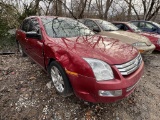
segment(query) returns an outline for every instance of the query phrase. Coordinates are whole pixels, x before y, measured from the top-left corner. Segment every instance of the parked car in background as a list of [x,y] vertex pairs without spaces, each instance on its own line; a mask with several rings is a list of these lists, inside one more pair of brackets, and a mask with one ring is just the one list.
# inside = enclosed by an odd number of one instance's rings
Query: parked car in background
[[134,24],[136,26],[142,30],[142,31],[147,32],[153,33],[160,34],[160,24],[159,24],[155,22],[149,21],[140,20],[136,20],[134,21],[130,21],[130,23]]
[[147,37],[156,47],[155,50],[156,50],[160,51],[160,35],[156,34],[146,33],[148,32],[142,32],[142,30],[141,30],[133,24],[128,22],[113,22],[113,24],[121,30],[133,32],[140,34]]
[[84,100],[91,102],[113,102],[118,100],[124,98],[133,92],[137,85],[143,73],[144,67],[144,63],[138,50],[129,44],[123,43],[117,40],[109,38],[104,36],[96,35],[87,27],[81,23],[75,20],[69,18],[55,17],[44,17],[32,16],[34,17],[29,17],[24,20],[20,28],[16,32],[16,38],[20,51],[22,55],[26,54],[27,55],[47,72],[48,72],[53,82],[55,88],[58,93],[63,96],[67,96],[71,94],[73,89],[76,96]]
[[109,37],[112,38],[120,40],[123,42],[130,44],[137,48],[141,53],[146,54],[151,54],[154,49],[155,49],[155,45],[151,43],[149,39],[141,35],[134,33],[124,31],[120,31],[116,26],[111,23],[104,20],[98,19],[91,19],[88,18],[84,19],[80,20],[80,21],[96,33],[100,35],[104,35]]

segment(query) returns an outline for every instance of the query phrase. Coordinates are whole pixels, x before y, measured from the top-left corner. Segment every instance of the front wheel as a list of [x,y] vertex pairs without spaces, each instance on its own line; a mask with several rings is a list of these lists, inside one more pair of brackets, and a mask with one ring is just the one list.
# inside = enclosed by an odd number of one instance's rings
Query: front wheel
[[49,68],[49,73],[52,80],[55,88],[58,93],[59,94],[65,97],[71,95],[72,93],[72,88],[69,80],[66,74],[64,69],[55,61],[54,61],[50,63]]
[[20,53],[22,57],[26,57],[27,56],[24,52],[22,48],[22,47],[18,41],[17,42],[18,52]]

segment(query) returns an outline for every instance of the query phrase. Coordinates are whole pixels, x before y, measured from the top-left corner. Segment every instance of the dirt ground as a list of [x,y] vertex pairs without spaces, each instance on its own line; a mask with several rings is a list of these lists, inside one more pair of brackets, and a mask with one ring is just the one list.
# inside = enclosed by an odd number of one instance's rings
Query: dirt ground
[[31,62],[27,57],[21,57],[17,54],[13,55],[6,55],[0,56],[0,120],[159,120],[160,118],[160,52],[154,52],[156,53],[143,57],[145,62],[145,71],[138,86],[134,92],[128,97],[120,101],[113,103],[100,104],[96,104],[85,102],[79,99],[74,95],[64,98],[56,94],[55,90],[49,78],[45,72],[39,67]]

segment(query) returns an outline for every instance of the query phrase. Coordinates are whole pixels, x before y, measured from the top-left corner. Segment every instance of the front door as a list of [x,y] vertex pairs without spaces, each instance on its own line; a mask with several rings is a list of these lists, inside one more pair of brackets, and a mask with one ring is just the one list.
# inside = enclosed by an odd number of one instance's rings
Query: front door
[[[43,47],[43,41],[44,43],[43,39],[33,38],[26,38],[27,40],[27,49],[29,53],[29,56],[38,64],[42,67],[44,68],[45,66],[44,67],[44,62]],[[37,18],[31,18],[30,21],[30,26],[28,32],[37,32],[37,34],[41,34],[41,31],[39,26],[39,22]]]

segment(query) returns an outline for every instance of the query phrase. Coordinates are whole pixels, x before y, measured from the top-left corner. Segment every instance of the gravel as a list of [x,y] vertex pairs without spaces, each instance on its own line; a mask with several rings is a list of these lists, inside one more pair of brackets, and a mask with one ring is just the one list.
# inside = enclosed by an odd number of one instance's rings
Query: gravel
[[21,57],[17,54],[13,55],[1,55],[0,58],[0,120],[159,120],[160,116],[160,57],[160,53],[156,52],[154,54],[143,56],[145,64],[145,69],[144,74],[137,88],[131,95],[124,99],[113,103],[102,103],[96,104],[83,101],[78,98],[74,95],[65,98],[57,95],[52,83],[50,79],[47,75],[42,69],[32,62],[26,57]]

